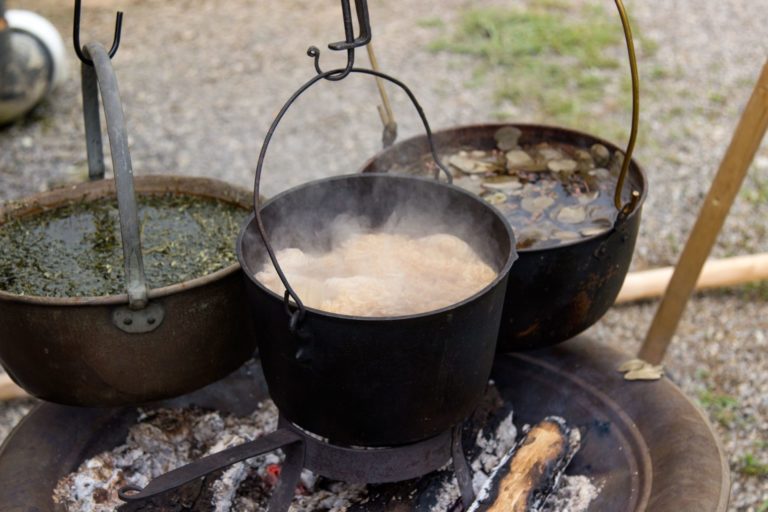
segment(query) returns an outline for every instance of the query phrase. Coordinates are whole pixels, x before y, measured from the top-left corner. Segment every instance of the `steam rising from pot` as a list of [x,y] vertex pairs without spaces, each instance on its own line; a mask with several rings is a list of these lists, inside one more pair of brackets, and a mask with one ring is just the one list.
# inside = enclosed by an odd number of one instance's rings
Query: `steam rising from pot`
[[[481,290],[496,277],[496,273],[490,266],[483,262],[469,245],[458,237],[447,234],[436,234],[421,236],[408,234],[414,227],[405,222],[403,232],[397,229],[399,222],[389,222],[375,230],[364,227],[365,219],[340,216],[331,226],[331,251],[323,253],[307,253],[298,248],[288,248],[278,251],[277,256],[286,275],[306,305],[328,312],[360,316],[399,316],[433,311],[457,303]],[[269,261],[255,277],[279,295],[283,290],[283,286]]]
[[[494,236],[502,227],[498,216],[488,215],[488,207],[473,199],[470,209],[464,192],[445,188],[421,179],[383,177],[370,174],[354,180],[339,178],[325,181],[323,186],[308,185],[282,194],[263,207],[262,214],[270,243],[289,282],[307,306],[336,313],[360,316],[396,316],[423,313],[452,305],[472,296],[493,282],[513,248],[508,247],[509,240],[499,240]],[[280,296],[284,290],[257,234],[247,229],[243,241],[245,247],[257,248],[246,252],[246,269],[261,283]],[[352,188],[344,192],[338,188]]]

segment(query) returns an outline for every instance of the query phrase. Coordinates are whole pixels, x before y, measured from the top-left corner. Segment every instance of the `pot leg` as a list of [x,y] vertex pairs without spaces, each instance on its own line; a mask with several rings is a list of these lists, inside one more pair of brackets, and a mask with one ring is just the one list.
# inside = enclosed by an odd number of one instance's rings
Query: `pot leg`
[[[283,429],[279,429],[268,435],[205,457],[164,474],[152,480],[146,487],[128,486],[121,488],[118,493],[121,500],[131,503],[144,501],[159,495],[168,493],[184,485],[216,471],[255,456],[282,448],[286,451],[287,456],[291,454],[290,460],[286,460],[286,467],[297,460],[303,464],[304,445],[299,436],[293,432]],[[279,494],[288,492],[283,489],[282,481],[289,480],[283,476],[275,492]],[[295,481],[290,490],[295,490]],[[293,475],[290,470],[286,476]],[[297,475],[302,471],[299,467]]]
[[304,460],[305,448],[304,443],[298,442],[286,446],[282,448],[285,454],[285,458],[278,483],[274,490],[269,502],[267,512],[287,512],[294,496],[304,465]]
[[475,496],[472,483],[472,476],[470,468],[463,449],[462,440],[462,426],[459,425],[453,428],[452,451],[452,456],[454,472],[458,483],[461,495],[461,499],[465,510],[474,502]]

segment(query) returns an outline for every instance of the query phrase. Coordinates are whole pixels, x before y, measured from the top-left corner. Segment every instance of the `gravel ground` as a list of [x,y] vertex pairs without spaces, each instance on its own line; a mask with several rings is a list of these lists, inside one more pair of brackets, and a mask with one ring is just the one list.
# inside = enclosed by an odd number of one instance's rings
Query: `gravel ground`
[[[196,0],[166,2],[159,0],[86,1],[83,41],[89,40],[89,29],[99,40],[110,41],[115,5],[127,12],[122,46],[115,62],[126,110],[134,167],[138,173],[173,173],[213,176],[250,188],[260,143],[275,112],[290,93],[313,73],[305,49],[341,37],[337,1],[271,0],[263,2]],[[637,32],[657,49],[640,53],[643,78],[642,132],[636,156],[648,173],[650,187],[633,269],[674,264],[768,51],[762,20],[768,19],[768,2],[740,0],[627,1]],[[666,360],[670,374],[688,395],[705,405],[730,459],[733,476],[731,511],[768,511],[768,476],[747,474],[746,459],[768,465],[768,290],[754,286],[695,295],[688,308]],[[445,0],[438,2],[371,2],[374,35],[381,66],[412,86],[435,128],[497,119],[557,123],[526,102],[498,104],[493,97],[494,75],[476,81],[472,58],[426,50],[442,29],[418,21],[437,17],[453,27],[463,10],[479,4],[469,0]],[[379,148],[380,133],[375,86],[362,77],[335,84],[323,84],[295,106],[278,132],[265,168],[266,194],[318,177],[352,171]],[[63,183],[81,180],[86,171],[78,76],[74,71],[66,84],[28,118],[0,132],[0,200],[16,198]],[[715,257],[768,251],[768,144],[764,143],[715,249]],[[613,308],[589,333],[630,353],[637,350],[657,305],[653,302]],[[53,21],[68,38],[71,28],[69,3],[52,0],[9,1],[10,6],[36,10]],[[619,88],[595,108],[595,115],[628,125]],[[392,95],[402,138],[419,132],[418,122],[401,94]],[[30,405],[31,401],[0,405],[0,437]],[[326,68],[342,62],[326,50],[321,61]],[[521,2],[486,0],[481,5],[509,5]]]

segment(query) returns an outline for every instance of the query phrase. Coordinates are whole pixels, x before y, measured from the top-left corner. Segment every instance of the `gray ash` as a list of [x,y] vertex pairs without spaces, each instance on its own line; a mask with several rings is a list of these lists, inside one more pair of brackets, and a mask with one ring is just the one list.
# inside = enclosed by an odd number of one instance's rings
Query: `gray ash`
[[[201,457],[270,433],[277,427],[278,412],[272,401],[265,401],[250,416],[240,417],[196,408],[162,409],[143,412],[137,424],[130,429],[125,444],[84,461],[77,470],[60,480],[53,493],[53,500],[61,510],[83,512],[111,512],[122,504],[117,495],[118,489],[129,484],[143,487],[153,478]],[[304,470],[290,512],[353,512],[385,510],[395,502],[412,502],[412,510],[443,512],[456,509],[459,492],[452,470],[448,467],[412,481],[380,485],[355,485],[329,480]],[[210,477],[205,488],[194,493],[185,510],[227,512],[253,512],[265,510],[270,495],[279,477],[284,454],[278,451],[239,463]],[[465,430],[464,441],[474,476],[476,492],[514,444],[518,436],[510,407],[495,403],[474,416]],[[542,510],[548,512],[584,512],[598,492],[588,478],[564,476],[557,491],[545,503]]]

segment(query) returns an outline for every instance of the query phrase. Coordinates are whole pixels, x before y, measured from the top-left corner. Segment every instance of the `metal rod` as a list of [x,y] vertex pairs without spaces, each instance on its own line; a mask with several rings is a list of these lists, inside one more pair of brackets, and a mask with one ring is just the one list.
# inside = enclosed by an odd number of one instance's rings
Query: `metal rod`
[[101,129],[98,84],[96,72],[93,66],[85,63],[81,63],[81,77],[83,110],[89,178],[92,181],[103,179],[105,174],[105,169]]
[[677,263],[674,272],[639,353],[640,358],[656,365],[662,361],[705,262],[708,257],[754,157],[768,128],[768,59],[764,65],[751,97],[745,108],[687,242]]
[[126,486],[119,490],[118,494],[121,500],[129,502],[144,500],[169,492],[217,470],[225,468],[242,461],[292,444],[301,442],[301,438],[296,434],[286,429],[280,429],[265,436],[204,457],[159,476],[150,481],[144,488],[133,486]]
[[[636,142],[638,132],[639,118],[639,76],[637,68],[637,63],[631,28],[626,10],[621,0],[615,0],[621,20],[626,42],[629,60],[632,83],[632,120],[630,136],[622,164],[621,170],[617,184],[614,197],[614,203],[617,210],[621,211],[627,206],[631,207],[631,202],[627,205],[622,205],[621,195]],[[631,210],[625,213],[631,213]]]
[[0,84],[9,83],[10,79],[5,77],[13,59],[11,41],[11,31],[8,23],[4,16],[5,14],[5,0],[0,0]]
[[351,50],[355,48],[363,46],[369,43],[372,37],[367,0],[355,0],[355,5],[360,34],[356,39],[354,33],[352,21],[351,10],[349,0],[341,0],[342,11],[345,30],[345,41],[331,43],[327,46],[332,50],[338,51],[345,50]]
[[458,425],[454,427],[452,435],[452,459],[454,471],[460,491],[461,498],[464,510],[468,509],[475,500],[475,496],[472,479],[472,473],[464,452],[462,442],[462,426]]
[[[92,61],[83,51],[80,41],[81,10],[82,10],[81,0],[75,0],[73,27],[73,41],[75,52],[82,63],[89,65],[93,65]],[[123,19],[123,11],[118,11],[116,15],[116,19],[113,40],[111,47],[108,53],[110,59],[114,57],[120,45]]]
[[283,447],[285,458],[282,466],[278,483],[274,489],[267,508],[267,512],[288,512],[296,491],[304,465],[305,457],[305,443],[297,442]]
[[[118,204],[125,268],[126,285],[130,310],[137,310],[146,307],[148,300],[148,288],[144,271],[138,220],[138,211],[133,182],[133,171],[128,144],[126,124],[116,77],[107,51],[99,43],[90,43],[83,49],[87,56],[93,63],[104,108],[108,136],[112,158]],[[98,169],[98,163],[94,162],[89,168]],[[93,103],[94,99],[87,99],[84,104]],[[90,133],[91,137],[95,128],[91,124]],[[95,151],[90,147],[89,156]]]

